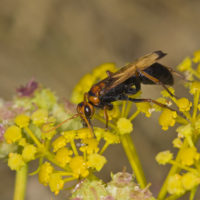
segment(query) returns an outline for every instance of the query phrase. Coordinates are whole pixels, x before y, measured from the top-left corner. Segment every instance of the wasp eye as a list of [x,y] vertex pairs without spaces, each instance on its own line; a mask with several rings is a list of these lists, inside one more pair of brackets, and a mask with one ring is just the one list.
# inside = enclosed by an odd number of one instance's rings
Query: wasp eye
[[85,115],[88,117],[92,116],[91,115],[91,111],[90,107],[86,105],[84,108]]

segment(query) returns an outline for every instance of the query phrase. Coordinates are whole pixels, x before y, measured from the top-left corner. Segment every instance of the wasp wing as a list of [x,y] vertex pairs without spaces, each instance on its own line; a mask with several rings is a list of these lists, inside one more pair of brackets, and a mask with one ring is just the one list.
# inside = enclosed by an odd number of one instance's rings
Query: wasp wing
[[119,70],[117,72],[113,73],[107,78],[104,81],[106,80],[107,83],[105,88],[101,92],[101,94],[103,94],[107,93],[110,89],[114,88],[118,85],[122,83],[128,79],[132,76],[136,74],[138,68],[140,71],[144,70],[153,64],[159,59],[165,56],[166,54],[161,51],[155,51],[155,52],[148,54],[142,57],[141,57],[132,63],[129,64],[123,67]]

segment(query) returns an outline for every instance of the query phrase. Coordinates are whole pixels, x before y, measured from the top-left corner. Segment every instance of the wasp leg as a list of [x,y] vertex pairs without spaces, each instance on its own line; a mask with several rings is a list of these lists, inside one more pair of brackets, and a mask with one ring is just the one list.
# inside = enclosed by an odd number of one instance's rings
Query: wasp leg
[[108,124],[109,120],[108,111],[107,113],[108,107],[106,106],[104,106],[104,117],[106,121],[106,130],[108,128]]
[[154,77],[145,72],[138,69],[137,70],[140,74],[144,76],[156,84],[160,85],[173,97],[175,97],[175,95],[173,95],[165,85],[165,83],[164,85],[161,81]]
[[163,104],[152,99],[137,99],[129,97],[125,95],[120,95],[119,98],[119,100],[126,100],[131,101],[135,103],[146,102],[153,103],[161,107],[166,108],[172,111],[176,111],[177,113],[177,111],[164,104]]

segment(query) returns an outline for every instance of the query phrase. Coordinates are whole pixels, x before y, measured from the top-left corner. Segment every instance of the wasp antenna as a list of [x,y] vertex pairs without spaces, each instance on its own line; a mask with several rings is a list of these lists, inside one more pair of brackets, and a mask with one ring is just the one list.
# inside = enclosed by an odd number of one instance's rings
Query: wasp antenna
[[160,50],[157,51],[153,52],[155,53],[159,56],[158,57],[156,60],[160,59],[165,56],[168,55]]
[[63,121],[59,124],[51,129],[46,131],[46,130],[43,129],[43,128],[42,126],[42,131],[45,133],[51,132],[52,131],[58,128],[68,121],[80,116],[80,114],[76,114],[71,117]]

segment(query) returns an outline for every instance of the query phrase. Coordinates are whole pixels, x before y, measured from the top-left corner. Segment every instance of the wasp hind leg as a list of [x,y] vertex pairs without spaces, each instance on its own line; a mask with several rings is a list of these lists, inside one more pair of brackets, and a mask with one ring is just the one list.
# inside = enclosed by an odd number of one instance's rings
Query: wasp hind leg
[[171,91],[167,88],[165,84],[158,79],[145,72],[138,69],[137,68],[138,73],[139,73],[147,78],[153,82],[158,85],[160,85],[173,97],[177,97],[175,95],[171,93]]
[[132,98],[128,96],[124,95],[121,95],[119,98],[119,100],[122,100],[131,101],[135,103],[147,102],[156,104],[157,105],[163,108],[166,108],[172,111],[177,111],[173,109],[166,105],[159,102],[155,100],[151,99],[147,98],[149,99],[138,99]]

